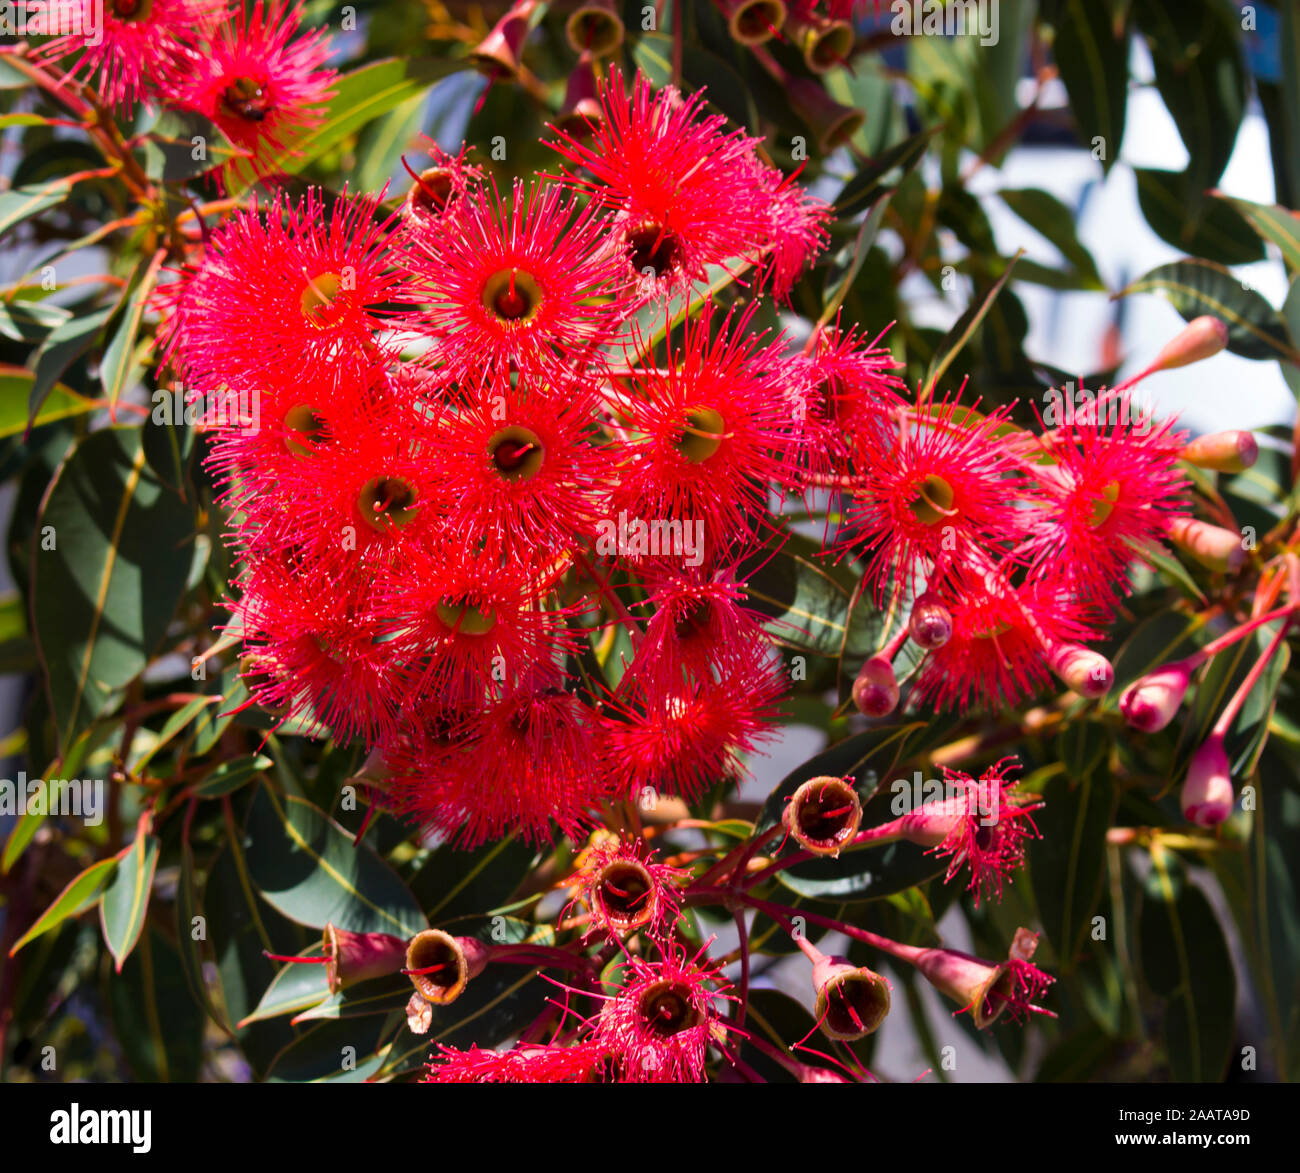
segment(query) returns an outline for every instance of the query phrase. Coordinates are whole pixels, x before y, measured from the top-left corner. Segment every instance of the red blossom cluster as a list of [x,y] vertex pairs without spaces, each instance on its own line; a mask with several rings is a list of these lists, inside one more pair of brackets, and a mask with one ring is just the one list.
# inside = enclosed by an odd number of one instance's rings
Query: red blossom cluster
[[[242,557],[230,631],[244,642],[243,674],[253,704],[368,744],[389,806],[467,846],[505,835],[579,834],[603,800],[666,793],[692,800],[744,773],[743,760],[770,732],[788,678],[746,581],[780,541],[783,502],[838,493],[844,505],[826,551],[865,567],[862,589],[904,622],[866,664],[853,695],[864,713],[886,715],[901,699],[894,662],[910,637],[916,678],[909,703],[949,707],[1013,705],[1057,677],[1087,697],[1110,688],[1111,666],[1092,649],[1144,551],[1187,524],[1181,435],[1138,410],[1127,389],[1033,431],[1013,424],[1010,411],[908,394],[881,339],[829,321],[799,341],[759,328],[761,298],[781,299],[826,242],[830,209],[765,160],[763,146],[691,97],[610,71],[583,132],[555,131],[556,171],[503,190],[466,156],[437,150],[397,212],[377,197],[324,194],[254,200],[209,232],[159,295],[161,354],[191,395],[215,410],[210,458]],[[224,25],[193,68],[157,75],[163,98],[205,112],[258,160],[285,148],[279,132],[316,116],[327,80],[315,38],[294,39],[298,10],[258,8]],[[744,308],[711,298],[681,321],[680,300],[720,278],[754,295]],[[593,641],[624,639],[607,679],[588,670]],[[122,74],[114,33],[97,59],[109,80]],[[137,20],[173,20],[161,2]],[[113,96],[125,101],[140,89],[123,81]]]

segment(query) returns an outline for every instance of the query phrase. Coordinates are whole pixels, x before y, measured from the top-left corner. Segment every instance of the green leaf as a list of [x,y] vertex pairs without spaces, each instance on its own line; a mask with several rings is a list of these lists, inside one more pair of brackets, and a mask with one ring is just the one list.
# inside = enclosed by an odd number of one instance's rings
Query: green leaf
[[[224,1024],[213,1004],[204,973],[200,940],[206,938],[207,921],[200,911],[195,884],[195,865],[192,847],[186,837],[181,844],[181,865],[176,894],[176,930],[180,963],[191,995],[207,1016],[224,1028]],[[201,938],[195,939],[195,932],[202,932]]]
[[465,852],[447,843],[434,848],[409,880],[409,888],[426,912],[429,922],[436,925],[458,916],[495,910],[507,901],[526,877],[537,857],[536,850],[524,843],[509,839],[502,839]]
[[93,904],[113,877],[118,860],[115,856],[91,864],[70,881],[47,909],[9,951],[10,958],[27,944],[69,918],[77,915]]
[[115,1029],[114,1034],[121,1045],[133,1077],[138,1082],[197,1083],[203,1056],[203,1015],[189,992],[183,965],[175,948],[154,928],[142,937],[140,946],[116,979],[107,982]]
[[1144,0],[1134,8],[1134,17],[1151,50],[1156,86],[1176,124],[1191,159],[1185,176],[1191,190],[1204,192],[1218,181],[1233,151],[1247,101],[1246,72],[1240,54],[1240,26],[1225,5],[1216,0]]
[[791,535],[778,551],[762,550],[753,555],[739,570],[751,608],[767,617],[764,627],[774,640],[790,649],[828,656],[839,656],[847,631],[850,591],[831,573],[818,564],[816,544],[800,535]]
[[1186,174],[1139,168],[1136,172],[1140,206],[1147,223],[1163,239],[1185,253],[1226,265],[1251,263],[1266,258],[1263,246],[1253,226],[1229,204],[1212,198],[1201,188],[1193,186]]
[[1281,205],[1265,205],[1219,193],[1221,199],[1236,208],[1261,238],[1278,245],[1288,266],[1293,272],[1300,271],[1300,216]]
[[99,908],[103,938],[115,960],[117,973],[121,973],[124,962],[135,946],[144,927],[160,848],[159,839],[141,831],[123,855],[109,885],[104,892]]
[[823,309],[818,321],[822,326],[833,318],[860,272],[878,232],[888,201],[888,196],[881,196],[864,219],[852,244],[841,250],[832,260],[827,272],[823,295]]
[[[237,1024],[241,1028],[253,1023],[304,1011],[321,1004],[330,997],[327,968],[323,963],[305,962],[284,964],[277,972],[254,1009]],[[319,944],[297,955],[304,957],[323,957],[322,948]]]
[[[321,123],[289,139],[284,148],[264,161],[264,173],[293,175],[375,119],[428,90],[437,81],[468,66],[466,61],[449,58],[401,58],[373,62],[341,76]],[[239,195],[257,179],[247,161],[235,159],[227,169],[226,182],[230,195]]]
[[[55,391],[57,382],[71,364],[88,352],[95,344],[104,326],[115,311],[115,307],[106,307],[68,320],[51,331],[38,352],[35,361],[35,374],[28,397],[28,421],[33,424],[46,417],[51,408],[42,409],[47,397]],[[72,397],[78,402],[91,403],[60,387],[55,397],[65,399]]]
[[143,315],[156,281],[164,254],[160,251],[122,301],[123,314],[105,352],[100,368],[100,380],[110,406],[115,405],[137,376],[137,340]]
[[328,923],[356,932],[384,932],[408,938],[427,926],[427,921],[414,897],[391,868],[364,844],[355,845],[347,832],[311,803],[292,795],[279,795],[263,784],[257,791],[246,822],[248,870],[261,895],[284,916],[301,924],[322,929]]
[[1065,0],[1064,16],[1056,30],[1053,52],[1084,147],[1093,148],[1097,139],[1103,140],[1100,158],[1104,171],[1108,172],[1120,155],[1126,119],[1130,30],[1126,22],[1117,27],[1108,5],[1094,0]]
[[[362,1082],[374,1075],[383,1063],[392,1042],[384,1043],[385,1021],[374,1017],[362,1017],[325,1021],[304,1032],[277,1055],[267,1076],[268,1083]],[[402,1036],[410,1037],[403,1026]]]
[[1177,858],[1164,851],[1154,854],[1138,911],[1138,941],[1143,976],[1151,991],[1165,1000],[1163,1040],[1174,1081],[1217,1082],[1223,1079],[1233,1039],[1237,987],[1232,959],[1221,928],[1206,898],[1189,880]]
[[38,399],[35,394],[35,386],[38,376],[20,367],[0,365],[0,439],[25,433],[29,422],[29,401],[37,402],[38,408],[31,419],[33,427],[86,414],[96,409],[100,404],[60,385],[53,385]]
[[[1300,141],[1300,14],[1294,4],[1282,3],[1273,6],[1279,11],[1281,28],[1279,40],[1281,68],[1280,98],[1275,102],[1281,126],[1270,125],[1270,135],[1274,142],[1274,157],[1285,170],[1285,178],[1280,178],[1277,185],[1280,194],[1288,189],[1296,198],[1300,198],[1300,156],[1295,149],[1296,142]],[[1283,195],[1283,202],[1292,202]]]
[[71,315],[65,308],[37,301],[14,300],[0,302],[0,334],[17,342],[30,345],[45,338],[51,331],[67,322]]
[[59,467],[41,510],[33,553],[31,594],[36,638],[46,674],[60,744],[66,748],[89,723],[109,706],[116,694],[142,671],[161,641],[185,587],[190,567],[193,518],[190,510],[147,469],[139,428],[106,428],[82,439]]
[[[1034,895],[1046,934],[1054,947],[1062,973],[1072,973],[1079,961],[1085,937],[1100,900],[1106,865],[1106,834],[1112,820],[1118,797],[1108,769],[1094,767],[1080,773],[1056,775],[1048,780],[1040,794],[1047,806],[1032,815],[1043,837],[1031,841],[1027,854]],[[1103,736],[1098,725],[1079,721],[1084,726]]]
[[1157,267],[1117,294],[1117,298],[1140,292],[1163,293],[1186,321],[1208,313],[1220,319],[1228,326],[1228,348],[1235,353],[1251,359],[1285,358],[1294,362],[1300,360],[1283,321],[1268,301],[1222,266],[1206,261],[1190,258]]
[[1086,286],[1096,289],[1105,288],[1090,252],[1079,242],[1076,231],[1076,217],[1073,211],[1056,197],[1040,188],[1002,189],[998,194],[1014,213],[1052,244],[1082,279]]
[[222,763],[206,775],[195,787],[195,794],[200,797],[211,798],[231,793],[243,786],[250,780],[273,766],[272,759],[260,754],[241,757]]
[[1024,251],[1019,249],[979,305],[971,305],[954,324],[943,338],[932,359],[922,385],[927,391],[932,392],[957,355],[970,339],[993,305],[1012,273],[1016,262]]
[[241,156],[241,152],[231,145],[217,126],[194,111],[165,108],[144,140],[147,175],[156,181],[177,182],[195,177],[221,166]]
[[61,203],[66,197],[72,185],[67,177],[63,177],[47,183],[21,186],[5,192],[0,192],[0,238],[24,220]]
[[868,162],[844,185],[834,203],[835,215],[840,219],[847,219],[877,204],[881,196],[893,188],[916,167],[924,156],[932,138],[939,128],[932,127],[921,131],[890,147]]

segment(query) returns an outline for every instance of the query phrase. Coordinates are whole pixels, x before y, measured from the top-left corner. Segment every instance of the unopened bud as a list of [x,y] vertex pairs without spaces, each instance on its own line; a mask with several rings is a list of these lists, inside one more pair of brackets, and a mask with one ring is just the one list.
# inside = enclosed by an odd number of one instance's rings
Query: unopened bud
[[1165,666],[1142,677],[1129,686],[1121,696],[1119,708],[1129,726],[1140,731],[1150,733],[1164,729],[1172,720],[1182,703],[1191,680],[1191,673],[1182,662]]
[[1114,676],[1113,667],[1107,658],[1090,649],[1079,645],[1063,644],[1055,647],[1049,656],[1049,668],[1067,687],[1087,698],[1096,698],[1108,692],[1113,684]]
[[1235,793],[1232,785],[1230,764],[1221,735],[1212,734],[1194,753],[1181,794],[1181,809],[1188,821],[1203,827],[1215,827],[1224,822],[1231,814],[1235,803]]
[[1184,460],[1199,467],[1219,472],[1238,473],[1253,466],[1257,461],[1259,450],[1257,441],[1252,432],[1244,430],[1229,430],[1197,437],[1183,448],[1181,455]]
[[851,840],[859,829],[862,815],[861,802],[849,779],[824,776],[807,780],[793,794],[783,814],[783,821],[793,837],[806,849],[816,854],[838,856],[841,848]]
[[1146,374],[1182,367],[1210,357],[1222,351],[1228,344],[1228,329],[1223,321],[1211,315],[1203,315],[1193,320],[1161,350],[1154,361],[1147,369]]
[[1168,529],[1168,536],[1174,544],[1201,564],[1211,570],[1234,573],[1244,564],[1246,553],[1239,533],[1187,517],[1180,517],[1171,522]]
[[891,664],[887,659],[877,656],[866,661],[852,685],[852,698],[859,711],[868,716],[883,717],[893,712],[900,700],[900,690]]
[[914,603],[909,621],[909,633],[912,640],[920,647],[926,650],[934,650],[944,645],[951,639],[953,632],[953,622],[951,612],[935,598],[927,594],[922,596]]

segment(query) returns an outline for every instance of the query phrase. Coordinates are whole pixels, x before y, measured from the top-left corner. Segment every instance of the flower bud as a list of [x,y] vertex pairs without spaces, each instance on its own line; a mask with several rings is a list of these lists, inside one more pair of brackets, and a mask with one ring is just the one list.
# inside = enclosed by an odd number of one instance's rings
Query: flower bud
[[786,15],[786,7],[783,0],[717,0],[718,7],[726,18],[732,38],[740,44],[748,46],[762,44],[771,38],[783,25]]
[[1163,348],[1145,373],[1149,374],[1185,366],[1213,356],[1224,349],[1228,342],[1228,330],[1226,324],[1220,319],[1210,315],[1203,315],[1193,320]]
[[454,937],[442,930],[428,929],[417,934],[407,943],[405,972],[411,979],[417,992],[432,1005],[447,1005],[460,996],[471,979],[481,973],[487,961],[488,947],[474,938]]
[[1245,430],[1229,430],[1200,436],[1184,446],[1181,455],[1182,459],[1201,468],[1228,473],[1238,473],[1253,466],[1257,461],[1259,450],[1257,441],[1252,432]]
[[1129,725],[1142,732],[1156,732],[1166,727],[1172,720],[1182,703],[1191,680],[1191,673],[1181,661],[1163,667],[1142,677],[1127,688],[1121,697],[1119,705],[1122,714]]
[[603,110],[598,97],[591,52],[583,51],[567,82],[564,102],[555,127],[574,137],[589,137],[595,127],[603,121]]
[[853,787],[851,779],[822,776],[805,781],[793,794],[783,814],[783,820],[793,837],[807,850],[819,855],[838,856],[842,847],[855,836],[861,823],[862,811],[860,799]]
[[614,0],[583,0],[566,22],[565,30],[568,41],[575,53],[604,57],[612,53],[623,43],[625,30],[622,18],[614,4]]
[[883,717],[893,712],[899,702],[900,692],[891,664],[887,659],[877,656],[867,660],[860,671],[852,687],[852,698],[859,711],[868,716]]
[[1086,698],[1095,698],[1103,695],[1109,691],[1114,681],[1114,670],[1109,660],[1101,654],[1079,645],[1064,644],[1054,647],[1049,656],[1049,666],[1052,672],[1071,689]]
[[786,20],[784,30],[791,43],[799,49],[809,70],[820,74],[846,62],[854,47],[855,39],[853,27],[848,22],[811,14],[791,16]]
[[538,0],[517,0],[476,48],[469,55],[474,64],[489,77],[495,79],[513,79],[518,73],[522,48],[530,30],[531,17],[538,4]]
[[398,937],[380,933],[354,933],[327,923],[323,937],[323,949],[326,959],[326,970],[329,989],[333,994],[352,984],[400,972],[407,945]]
[[1234,573],[1244,564],[1246,553],[1239,533],[1187,517],[1180,517],[1170,523],[1168,533],[1170,540],[1178,547],[1204,566],[1211,570]]
[[1231,778],[1231,770],[1222,735],[1212,735],[1194,752],[1181,795],[1181,809],[1187,820],[1201,827],[1215,827],[1224,822],[1231,814],[1236,801]]
[[909,633],[912,640],[920,647],[926,650],[934,650],[944,645],[951,639],[953,632],[953,622],[951,612],[933,596],[925,593],[914,603],[909,620]]
[[868,968],[856,966],[845,958],[822,955],[814,964],[813,981],[816,993],[815,1015],[825,1036],[834,1040],[852,1041],[866,1037],[877,1030],[889,1012],[891,999],[888,980]]
[[787,76],[784,80],[787,95],[794,110],[816,135],[820,152],[827,154],[844,145],[856,134],[866,119],[863,111],[842,105],[829,96],[821,83],[795,76]]

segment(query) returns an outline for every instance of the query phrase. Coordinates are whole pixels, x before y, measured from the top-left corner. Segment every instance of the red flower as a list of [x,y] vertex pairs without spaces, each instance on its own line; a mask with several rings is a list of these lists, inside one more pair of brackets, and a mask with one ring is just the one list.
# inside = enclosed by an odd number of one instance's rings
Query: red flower
[[485,550],[511,560],[548,559],[586,544],[594,530],[604,461],[587,434],[593,428],[597,396],[587,384],[557,370],[546,380],[520,372],[513,380],[500,368],[493,378],[463,388],[460,396],[442,405],[430,434],[427,469],[437,480],[437,495],[449,532],[483,540]]
[[468,191],[457,206],[455,230],[407,235],[404,258],[411,277],[411,295],[431,304],[409,316],[411,326],[436,335],[435,357],[457,374],[503,366],[547,368],[558,353],[587,353],[607,340],[623,307],[617,300],[620,262],[605,241],[605,226],[591,208],[579,211],[554,185],[527,189],[517,180],[509,200],[482,189]]
[[[627,428],[614,451],[618,461],[609,507],[611,518],[671,522],[693,527],[703,538],[702,558],[711,566],[731,551],[754,540],[768,523],[766,484],[780,472],[787,442],[789,406],[781,345],[747,334],[754,306],[735,316],[730,311],[716,328],[713,306],[687,327],[679,344],[668,343],[665,368],[633,370],[615,394],[620,424]],[[624,552],[598,548],[601,553]]]
[[838,323],[819,329],[802,354],[791,356],[788,362],[795,399],[793,417],[798,439],[781,477],[785,485],[798,490],[815,487],[818,478],[851,472],[855,454],[880,452],[887,429],[896,427],[892,415],[903,403],[904,382],[891,371],[900,367],[877,337],[868,344],[855,327],[843,331]]
[[1056,464],[1032,466],[1047,498],[1043,508],[1035,514],[1025,551],[1034,560],[1037,575],[1057,575],[1091,598],[1109,601],[1123,592],[1131,565],[1143,559],[1145,550],[1158,546],[1170,519],[1187,511],[1187,480],[1177,465],[1187,433],[1173,431],[1173,421],[1155,422],[1125,395],[1094,406],[1086,417],[1047,434],[1048,449]]
[[475,1046],[464,1052],[441,1044],[437,1047],[439,1058],[429,1064],[428,1073],[423,1081],[429,1083],[514,1083],[529,1084],[594,1082],[601,1078],[605,1052],[601,1046],[588,1042],[569,1046],[524,1044],[504,1053]]
[[668,947],[661,960],[652,962],[631,954],[627,959],[625,983],[616,995],[606,1002],[595,1024],[595,1040],[614,1057],[621,1083],[703,1083],[709,1046],[721,1042],[727,1027],[718,1007],[719,1000],[727,999],[730,986],[714,966],[699,966],[699,955],[689,961],[679,945]]
[[1008,568],[979,560],[953,569],[943,581],[929,589],[952,615],[952,638],[927,654],[912,693],[917,702],[933,702],[940,710],[956,706],[962,710],[981,703],[992,709],[1011,705],[1041,689],[1049,681],[1049,655],[1063,644],[1084,643],[1096,637],[1093,611],[1057,583],[1043,582],[1014,587],[1005,575]]
[[165,355],[202,386],[260,387],[291,372],[320,377],[327,369],[349,379],[377,362],[373,335],[384,324],[371,307],[387,298],[397,281],[383,254],[392,217],[380,222],[378,201],[371,198],[339,198],[326,207],[326,197],[314,188],[296,205],[280,194],[263,213],[255,206],[234,216],[215,232],[199,266],[180,275],[185,287],[163,299],[178,307],[166,332]]
[[962,418],[968,411],[953,399],[903,423],[901,434],[878,435],[863,468],[863,484],[850,499],[845,520],[849,538],[841,545],[873,554],[867,572],[881,600],[898,584],[910,589],[921,571],[942,575],[944,567],[967,558],[972,550],[987,551],[1019,538],[1027,526],[1028,511],[1015,507],[1024,485],[1016,459],[995,433],[1007,413],[1003,408],[973,422]]
[[564,611],[544,607],[546,588],[523,567],[502,565],[445,540],[415,552],[401,571],[385,577],[375,588],[383,594],[393,620],[393,653],[405,666],[405,703],[415,711],[433,715],[482,705],[486,698],[501,695],[511,687],[555,684],[555,665],[574,649],[574,636],[567,630]]
[[764,659],[770,644],[756,613],[744,607],[745,591],[732,570],[706,575],[699,571],[651,567],[647,570],[645,586],[652,611],[627,673],[643,685],[648,695],[659,696],[691,680],[732,679],[752,670]]
[[324,121],[324,104],[333,94],[334,71],[323,67],[330,50],[326,34],[322,29],[294,39],[302,20],[302,0],[271,0],[270,8],[258,0],[249,15],[239,6],[234,21],[228,24],[197,53],[177,63],[160,85],[167,102],[196,111],[218,126],[231,143],[252,157],[232,159],[223,172],[226,185],[265,178],[281,169],[283,156],[300,134]]
[[555,688],[518,691],[502,700],[463,711],[472,715],[436,720],[390,743],[385,758],[390,774],[390,803],[422,827],[468,848],[511,835],[538,843],[551,842],[553,826],[575,839],[591,821],[591,810],[607,793],[599,773],[592,769],[594,716],[575,696]]
[[616,938],[641,929],[653,936],[660,937],[675,924],[680,912],[679,882],[687,877],[687,872],[654,862],[654,854],[641,839],[619,838],[608,832],[598,832],[593,844],[584,849],[577,861],[577,869],[569,882],[571,890],[588,907],[593,931],[601,930]]
[[778,660],[723,679],[695,681],[653,692],[634,680],[621,701],[611,701],[602,739],[602,765],[616,791],[646,801],[664,789],[696,802],[712,785],[744,775],[742,757],[770,736],[776,706],[786,687],[783,667]]
[[1039,836],[1031,814],[1045,804],[1011,796],[1018,780],[1006,778],[1004,771],[1016,761],[1009,757],[990,767],[976,780],[958,771],[944,770],[944,780],[952,794],[941,800],[922,804],[920,808],[904,815],[894,823],[902,839],[927,846],[931,852],[950,858],[944,882],[950,882],[963,866],[970,866],[969,890],[974,893],[977,908],[981,894],[1001,898],[1003,880],[1023,864],[1024,839]]
[[343,742],[357,735],[372,743],[392,734],[403,699],[399,670],[385,642],[389,627],[381,609],[377,609],[365,583],[354,583],[290,555],[257,560],[242,576],[243,595],[229,629],[243,638],[246,652],[241,675],[253,701],[282,719],[318,719]]
[[[738,131],[725,131],[725,117],[702,115],[703,93],[684,99],[673,86],[657,90],[638,72],[630,99],[626,94],[621,73],[616,67],[598,87],[603,117],[591,123],[591,134],[578,139],[558,129],[554,148],[568,160],[591,173],[590,181],[566,175],[565,182],[588,192],[599,206],[614,213],[632,276],[649,278],[651,296],[704,279],[706,266],[758,261],[772,239],[775,183],[755,183],[760,167],[753,152],[757,141]],[[818,235],[810,209],[784,193],[778,198],[784,218],[797,217],[814,239]],[[780,269],[784,277],[791,258],[786,256]]]
[[[217,24],[227,18],[227,0],[108,0],[101,5],[99,0],[61,0],[60,5],[47,5],[51,15],[60,13],[66,22],[77,18],[85,32],[67,32],[42,46],[35,55],[38,60],[51,60],[79,53],[78,59],[66,68],[69,80],[78,74],[95,75],[100,94],[106,106],[126,114],[139,99],[156,94],[160,79],[173,69],[184,68],[194,57],[196,44],[211,33]],[[103,14],[99,42],[91,44],[91,30],[97,28],[97,7]]]

